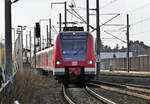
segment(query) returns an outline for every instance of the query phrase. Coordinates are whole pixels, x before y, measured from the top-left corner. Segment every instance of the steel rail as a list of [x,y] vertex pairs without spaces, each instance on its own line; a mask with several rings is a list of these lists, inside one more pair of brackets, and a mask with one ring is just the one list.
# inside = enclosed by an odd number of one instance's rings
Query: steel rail
[[106,85],[116,87],[122,88],[126,89],[124,88],[131,90],[138,91],[139,92],[150,93],[150,86],[134,85],[132,84],[123,84],[125,85],[120,84],[112,83],[100,81],[92,81],[92,82]]
[[[146,100],[150,101],[150,96],[149,96],[142,94],[137,93],[129,91],[128,91],[124,89],[115,88],[114,86],[112,87],[113,86],[109,87],[108,86],[110,85],[105,86],[107,85],[101,85],[94,83],[87,83],[90,85],[99,87],[105,90],[106,90],[118,93],[127,95],[132,96]],[[136,89],[135,89],[133,90],[140,91]],[[124,87],[128,89],[130,88]],[[120,88],[122,88],[121,85]],[[132,90],[134,89],[129,89]],[[119,87],[119,86],[118,85],[118,87]]]
[[122,88],[126,88],[126,86],[124,85],[119,84],[115,83],[107,82],[101,81],[93,80],[90,82],[97,84],[99,84],[113,87]]
[[131,84],[127,84],[127,83],[124,85],[129,86],[141,88],[150,89],[150,86],[141,85]]
[[112,101],[107,99],[102,96],[99,95],[93,91],[88,87],[86,85],[85,89],[88,93],[95,97],[106,104],[115,104],[117,103],[113,102]]
[[66,89],[64,85],[62,87],[64,97],[69,104],[75,104],[69,97],[66,92]]

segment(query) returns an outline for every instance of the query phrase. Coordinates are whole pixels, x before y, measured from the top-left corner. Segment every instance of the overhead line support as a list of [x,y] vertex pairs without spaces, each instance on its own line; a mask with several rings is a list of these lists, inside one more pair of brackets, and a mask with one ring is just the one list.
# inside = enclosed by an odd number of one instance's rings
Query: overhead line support
[[126,32],[127,38],[127,69],[129,73],[130,69],[130,64],[129,51],[130,48],[128,47],[130,46],[129,43],[129,26],[130,28],[129,23],[129,14],[127,14],[127,34]]
[[61,32],[61,27],[62,29],[61,22],[62,22],[61,19],[61,13],[59,13],[59,32]]
[[87,0],[87,30],[89,33],[89,0]]
[[9,79],[13,72],[12,71],[12,32],[11,27],[12,29],[11,18],[11,1],[9,0],[5,0],[5,52],[6,62],[5,66],[6,70],[5,68],[6,76],[6,81]]
[[100,54],[101,43],[100,36],[100,27],[99,22],[100,24],[100,20],[99,16],[100,18],[99,11],[99,0],[96,0],[96,25],[97,33],[96,31],[97,37],[97,48],[96,52],[97,56],[96,65],[97,66],[96,69],[97,67],[96,79],[99,80],[100,68],[100,63],[101,59]]
[[49,20],[49,45],[51,46],[52,45],[52,41],[50,40],[52,40],[51,33],[51,17]]

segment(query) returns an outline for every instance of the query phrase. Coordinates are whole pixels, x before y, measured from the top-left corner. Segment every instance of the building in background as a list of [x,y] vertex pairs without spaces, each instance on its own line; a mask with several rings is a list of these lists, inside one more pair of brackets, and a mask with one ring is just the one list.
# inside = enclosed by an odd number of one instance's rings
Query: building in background
[[[126,58],[127,56],[127,52],[101,52],[101,59],[105,59],[114,58],[115,55],[115,58]],[[133,57],[133,52],[130,52],[129,55],[129,57]]]
[[[112,71],[114,70],[115,64],[115,59],[124,58],[128,57],[127,56],[127,52],[101,52],[101,58],[102,60],[106,60],[109,59],[107,60],[111,59],[109,63],[109,69]],[[108,69],[105,67],[108,67],[107,62],[105,61],[101,61],[101,69],[103,70]],[[129,52],[129,56],[130,58],[133,57],[133,52]]]

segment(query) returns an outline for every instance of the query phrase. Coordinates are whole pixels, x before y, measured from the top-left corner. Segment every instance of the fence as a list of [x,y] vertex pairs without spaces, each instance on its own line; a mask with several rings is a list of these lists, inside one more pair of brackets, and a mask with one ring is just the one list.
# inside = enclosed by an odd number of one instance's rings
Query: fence
[[[110,59],[102,59],[101,61],[101,65],[104,67],[101,69],[106,70],[110,70],[123,71],[127,71],[127,59],[125,58],[114,58]],[[150,56],[137,56],[139,57],[134,57],[130,58],[130,71],[137,71],[141,72],[139,71],[146,72],[150,72]]]
[[[22,45],[23,47],[22,43],[22,39],[21,35],[18,35],[18,36],[14,44],[13,58],[12,56],[13,59],[12,64],[13,75],[8,78],[10,79],[6,80],[5,81],[2,85],[2,87],[0,87],[0,96],[3,95],[3,92],[7,91],[8,88],[11,87],[12,82],[14,77],[15,76],[18,69],[22,69],[23,68],[22,57],[22,49],[23,51]],[[5,39],[0,38],[0,67],[2,67],[5,71],[5,61],[6,63],[5,56]],[[5,77],[7,74],[6,72],[3,78],[5,79]]]

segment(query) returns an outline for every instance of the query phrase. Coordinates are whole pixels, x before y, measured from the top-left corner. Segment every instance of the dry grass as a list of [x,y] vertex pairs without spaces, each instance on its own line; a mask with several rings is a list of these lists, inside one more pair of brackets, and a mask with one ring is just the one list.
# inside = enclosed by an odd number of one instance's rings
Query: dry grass
[[36,74],[33,70],[25,69],[23,70],[22,70],[18,72],[17,73],[14,79],[14,82],[12,86],[11,87],[0,100],[0,104],[14,104],[14,101],[17,100],[22,104],[33,104],[31,103],[34,99],[34,96],[36,91],[36,87],[39,86],[46,86],[47,82],[48,81],[43,81],[43,78],[39,75]]

